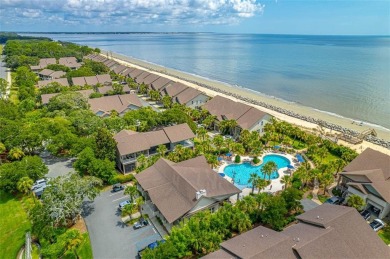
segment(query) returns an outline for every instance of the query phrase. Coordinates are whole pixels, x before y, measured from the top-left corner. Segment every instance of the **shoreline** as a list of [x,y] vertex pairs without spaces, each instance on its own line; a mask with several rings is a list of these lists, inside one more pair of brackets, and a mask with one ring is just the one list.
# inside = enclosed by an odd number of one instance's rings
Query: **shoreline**
[[[165,67],[152,63],[102,49],[101,54],[118,62],[123,64],[152,72],[161,76],[164,76],[172,80],[183,83],[190,87],[196,88],[211,97],[216,95],[220,95],[236,101],[242,102],[255,107],[272,115],[279,119],[310,130],[318,129],[320,123],[327,132],[343,132],[355,136],[368,129],[373,128],[368,125],[362,125],[352,124],[353,120],[339,116],[334,116],[325,111],[321,111],[295,103],[284,101],[276,97],[271,97],[247,88],[232,86],[228,84],[188,73]],[[338,141],[343,145],[351,147],[358,151],[363,150],[368,146],[379,151],[390,154],[390,131],[375,127],[378,137],[369,137],[370,143],[364,140],[362,144],[356,145],[352,145],[340,140]],[[375,144],[370,142],[376,142]]]

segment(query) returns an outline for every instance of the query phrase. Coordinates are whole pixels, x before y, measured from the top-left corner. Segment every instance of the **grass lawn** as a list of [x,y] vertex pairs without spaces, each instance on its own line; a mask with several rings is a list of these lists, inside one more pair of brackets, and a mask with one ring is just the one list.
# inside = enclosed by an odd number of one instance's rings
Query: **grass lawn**
[[390,245],[390,237],[385,235],[383,231],[384,230],[379,230],[378,236],[379,234],[379,236],[383,241],[384,243],[385,241],[386,245]]
[[23,245],[25,241],[25,234],[30,228],[30,223],[20,201],[19,201],[13,196],[7,193],[0,192],[0,252],[0,258],[8,259],[11,258],[16,258],[18,252]]
[[79,258],[84,259],[86,259],[93,258],[92,249],[88,233],[83,233],[84,241],[77,250],[77,255],[78,253]]

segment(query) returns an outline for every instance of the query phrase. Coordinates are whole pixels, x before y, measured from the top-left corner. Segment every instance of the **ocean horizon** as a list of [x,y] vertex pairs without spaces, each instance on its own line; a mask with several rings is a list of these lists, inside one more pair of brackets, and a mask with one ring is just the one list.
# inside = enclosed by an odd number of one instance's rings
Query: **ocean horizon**
[[[344,36],[260,34],[177,33],[121,33],[37,33],[33,34],[61,41],[67,41],[98,48],[177,70],[237,87],[249,89],[255,94],[261,94],[292,103],[296,103],[333,116],[347,118],[383,129],[390,129],[390,49],[390,36]],[[25,32],[20,35],[30,35]]]

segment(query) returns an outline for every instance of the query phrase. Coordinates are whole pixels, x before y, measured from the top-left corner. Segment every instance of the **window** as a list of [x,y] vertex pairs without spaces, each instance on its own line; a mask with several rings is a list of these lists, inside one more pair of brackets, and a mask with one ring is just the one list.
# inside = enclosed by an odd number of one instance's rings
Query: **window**
[[214,213],[215,211],[215,207],[212,207],[209,209],[211,213]]

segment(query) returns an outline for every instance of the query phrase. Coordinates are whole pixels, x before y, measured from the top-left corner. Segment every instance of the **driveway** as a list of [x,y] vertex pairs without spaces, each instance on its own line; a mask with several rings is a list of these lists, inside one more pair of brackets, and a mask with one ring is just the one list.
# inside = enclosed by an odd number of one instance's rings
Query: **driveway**
[[85,203],[83,216],[86,222],[91,241],[94,258],[136,258],[138,250],[142,249],[147,245],[157,240],[161,240],[161,236],[157,233],[156,229],[152,225],[136,230],[129,226],[128,226],[121,221],[120,213],[117,208],[119,203],[129,198],[123,194],[123,191],[115,193],[111,193],[110,191],[104,191],[92,202],[87,202]]
[[59,158],[51,156],[45,156],[47,157],[42,157],[42,159],[46,166],[48,167],[49,171],[47,175],[47,177],[52,178],[65,175],[70,172],[74,171],[73,166],[74,161],[77,159],[73,158]]

